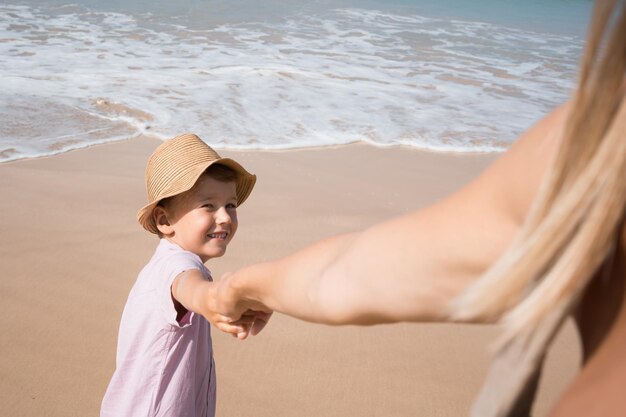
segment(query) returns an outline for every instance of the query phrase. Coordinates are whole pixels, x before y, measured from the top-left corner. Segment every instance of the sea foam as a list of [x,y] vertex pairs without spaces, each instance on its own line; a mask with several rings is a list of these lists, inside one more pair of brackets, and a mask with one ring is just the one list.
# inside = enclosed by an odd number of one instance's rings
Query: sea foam
[[167,22],[148,13],[132,14],[93,11],[78,5],[46,8],[0,4],[0,129],[0,161],[51,154],[106,141],[123,140],[146,132],[164,139],[185,131],[194,131],[214,147],[234,149],[284,149],[334,145],[363,141],[380,146],[401,144],[431,150],[461,152],[488,152],[505,150],[517,135],[549,110],[566,99],[574,83],[582,42],[580,37],[523,31],[487,23],[397,14],[367,9],[335,9],[313,14],[294,14],[275,21],[216,22],[192,28],[184,24]]

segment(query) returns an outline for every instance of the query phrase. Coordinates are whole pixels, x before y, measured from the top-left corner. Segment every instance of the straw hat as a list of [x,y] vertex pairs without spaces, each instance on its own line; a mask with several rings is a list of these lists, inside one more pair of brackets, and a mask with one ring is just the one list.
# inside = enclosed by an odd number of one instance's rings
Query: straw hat
[[149,232],[158,234],[158,230],[152,215],[153,210],[162,199],[182,193],[192,188],[202,173],[210,166],[217,163],[233,169],[237,173],[236,188],[237,197],[239,206],[246,200],[253,188],[256,181],[256,176],[248,172],[237,162],[229,158],[222,158],[195,134],[187,133],[175,137],[158,146],[149,158],[145,172],[146,186],[149,203],[138,211],[137,218],[140,224]]

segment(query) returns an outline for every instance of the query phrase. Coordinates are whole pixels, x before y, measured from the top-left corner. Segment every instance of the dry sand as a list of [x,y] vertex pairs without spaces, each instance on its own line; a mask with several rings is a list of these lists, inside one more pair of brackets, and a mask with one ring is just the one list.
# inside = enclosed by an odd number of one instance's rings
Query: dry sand
[[[0,333],[0,402],[3,416],[97,416],[101,399],[114,368],[118,324],[125,299],[139,269],[147,261],[157,242],[135,223],[135,211],[144,204],[143,171],[146,159],[158,142],[149,138],[93,147],[47,158],[0,164],[0,271]],[[484,376],[489,358],[488,345],[497,333],[491,326],[404,324],[369,327],[327,327],[300,322],[277,314],[263,334],[243,342],[214,332],[215,355],[218,369],[218,416],[227,417],[465,416]],[[240,229],[226,256],[208,263],[215,277],[250,262],[281,256],[317,239],[342,232],[360,229],[374,222],[422,207],[457,189],[480,173],[495,156],[431,154],[401,147],[385,149],[354,145],[329,149],[280,152],[220,152],[235,158],[260,177],[256,190],[239,212]],[[576,371],[580,353],[571,325],[560,336],[550,354],[535,415],[542,417]]]

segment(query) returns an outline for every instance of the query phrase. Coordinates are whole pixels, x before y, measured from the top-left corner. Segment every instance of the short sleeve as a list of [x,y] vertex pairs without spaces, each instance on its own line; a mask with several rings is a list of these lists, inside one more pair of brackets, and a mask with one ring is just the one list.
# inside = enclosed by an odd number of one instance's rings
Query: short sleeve
[[171,291],[172,284],[175,278],[183,272],[194,269],[199,270],[205,278],[210,279],[205,266],[197,256],[189,252],[182,251],[170,254],[162,260],[162,268],[158,278],[159,282],[154,284],[156,284],[157,308],[163,316],[167,323],[172,326],[181,328],[188,326],[194,313],[189,311],[190,316],[184,322],[182,326],[177,320],[177,313]]

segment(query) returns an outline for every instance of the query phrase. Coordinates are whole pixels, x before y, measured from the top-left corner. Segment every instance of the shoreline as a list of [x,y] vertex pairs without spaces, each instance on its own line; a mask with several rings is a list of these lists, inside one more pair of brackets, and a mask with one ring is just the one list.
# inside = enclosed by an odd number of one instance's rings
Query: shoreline
[[[219,152],[285,152],[304,151],[329,150],[346,147],[361,146],[368,146],[381,149],[404,149],[411,152],[421,152],[447,155],[470,156],[487,156],[500,155],[507,150],[479,151],[469,151],[447,150],[438,149],[434,148],[420,147],[404,144],[376,144],[363,140],[340,144],[308,146],[287,148],[238,148],[218,147],[208,144],[213,148]],[[101,142],[88,144],[78,147],[65,150],[57,150],[47,154],[20,157],[15,159],[5,160],[0,160],[0,165],[28,160],[35,160],[54,157],[73,152],[80,151],[94,147],[110,145],[118,143],[122,143],[139,139],[152,139],[161,142],[163,141],[160,137],[146,133],[141,133],[124,139],[113,139]],[[14,148],[10,148],[0,152],[0,157],[5,152],[9,152],[13,153],[17,152]]]
[[[0,211],[5,214],[0,222],[4,237],[0,244],[2,266],[0,300],[6,311],[0,318],[0,328],[5,335],[2,342],[0,396],[8,415],[76,417],[96,415],[114,366],[118,324],[128,292],[138,272],[150,256],[158,241],[139,227],[134,214],[145,203],[144,170],[147,157],[161,140],[143,136],[119,142],[100,144],[51,156],[0,163]],[[242,343],[213,329],[218,385],[218,416],[290,416],[435,415],[455,417],[466,414],[487,370],[490,344],[498,332],[494,326],[404,323],[369,327],[329,327],[305,323],[277,314],[261,334]],[[363,144],[313,150],[265,151],[219,151],[220,155],[234,158],[259,178],[255,190],[239,211],[240,227],[225,256],[206,263],[216,279],[226,272],[250,263],[283,256],[320,238],[361,229],[378,221],[415,210],[437,201],[475,178],[497,155],[452,155],[400,148],[381,148]],[[535,410],[542,417],[576,371],[580,353],[572,326],[568,326],[551,349]]]

